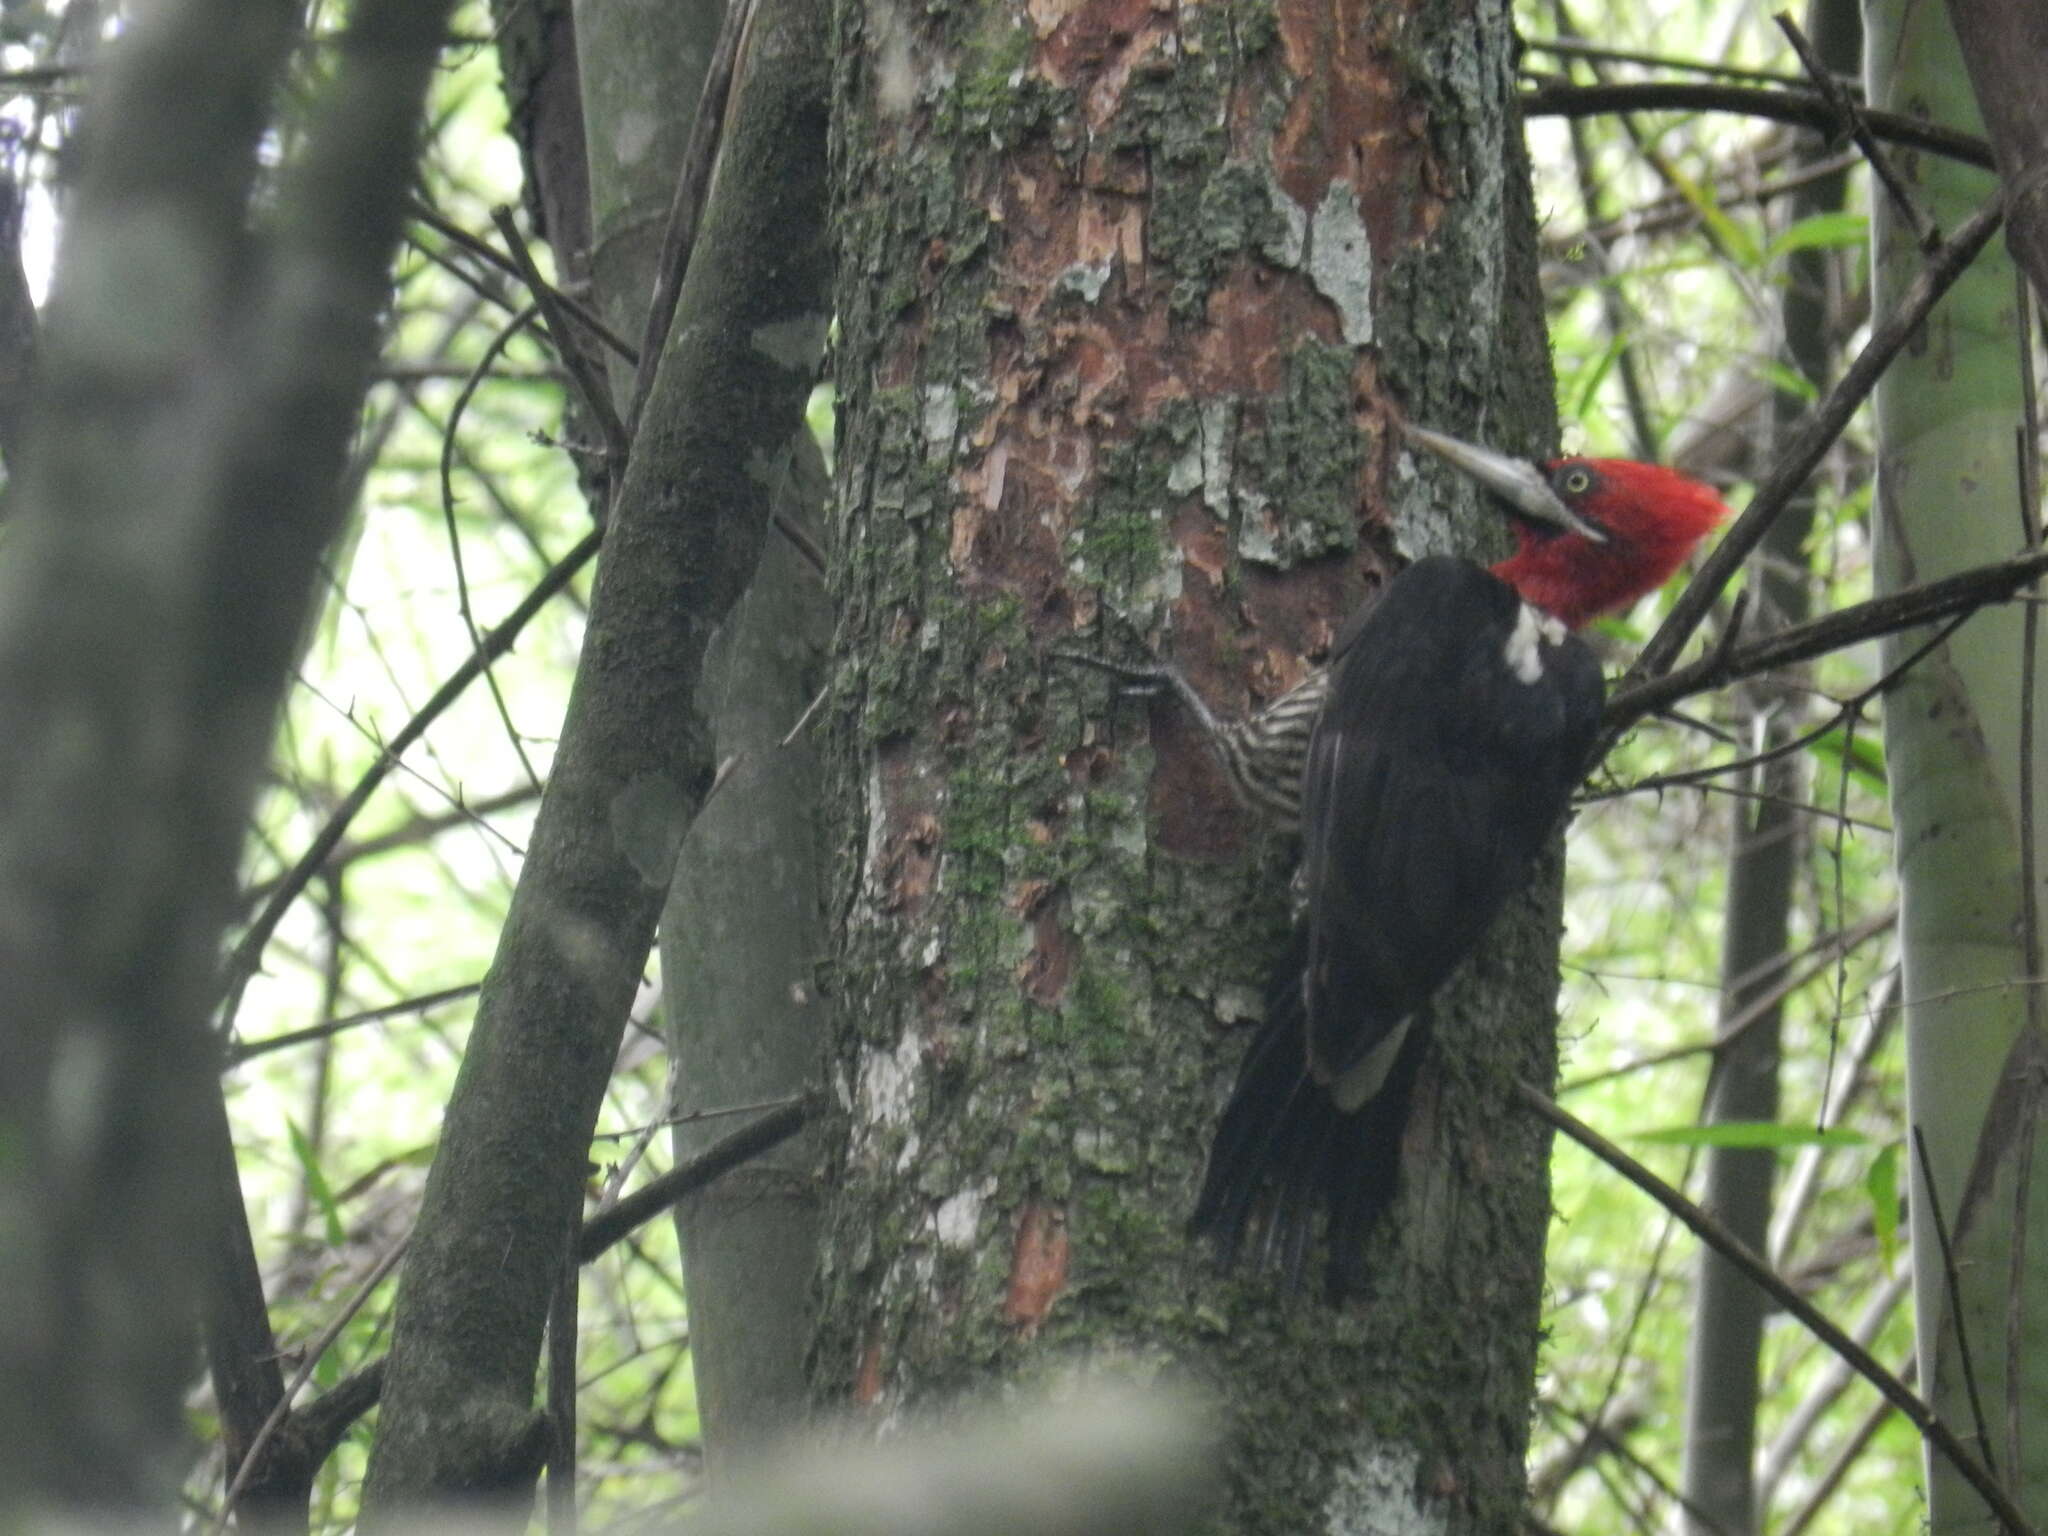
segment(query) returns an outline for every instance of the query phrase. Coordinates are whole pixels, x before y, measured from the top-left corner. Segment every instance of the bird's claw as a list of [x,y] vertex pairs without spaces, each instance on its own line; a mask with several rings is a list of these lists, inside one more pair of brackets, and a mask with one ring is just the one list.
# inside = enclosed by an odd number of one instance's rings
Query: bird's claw
[[1175,688],[1175,675],[1171,668],[1156,662],[1140,665],[1112,661],[1092,654],[1061,648],[1053,648],[1046,653],[1051,659],[1080,665],[1108,675],[1122,684],[1119,691],[1133,696],[1152,697]]

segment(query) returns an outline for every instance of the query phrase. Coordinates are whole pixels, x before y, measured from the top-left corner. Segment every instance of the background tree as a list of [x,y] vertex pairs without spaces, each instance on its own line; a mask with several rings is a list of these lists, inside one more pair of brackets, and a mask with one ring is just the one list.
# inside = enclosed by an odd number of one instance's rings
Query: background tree
[[[1767,678],[1734,701],[1759,762],[1736,787],[1742,798],[1729,808],[1730,837],[1721,959],[1721,1031],[1702,1118],[1711,1124],[1771,1124],[1778,1120],[1783,1052],[1782,959],[1793,941],[1798,879],[1811,826],[1800,808],[1812,776],[1806,756],[1788,749],[1806,724],[1807,681],[1795,675]],[[1757,1529],[1758,1412],[1762,1397],[1762,1338],[1771,1299],[1730,1262],[1710,1252],[1701,1255],[1687,1373],[1684,1487],[1690,1533]],[[1806,391],[1781,385],[1769,398],[1771,430],[1756,434],[1759,457],[1792,431],[1812,394],[1831,379],[1836,343],[1829,299],[1833,252],[1811,248],[1789,253],[1779,312],[1784,354]],[[1803,557],[1814,529],[1815,497],[1803,495],[1776,520],[1746,575],[1752,633],[1792,625],[1809,616],[1813,593]],[[1767,1251],[1779,1159],[1776,1145],[1705,1147],[1701,1201],[1758,1251]],[[1806,7],[1805,25],[1816,57],[1836,76],[1854,76],[1860,62],[1861,18],[1856,5],[1824,0]],[[1840,211],[1847,188],[1847,172],[1838,172],[1792,193],[1787,216],[1796,219]],[[1825,146],[1807,144],[1801,162],[1820,160]]]
[[[2038,993],[2043,838],[2034,810],[2047,783],[2034,727],[2048,698],[2039,668],[2035,611],[1980,614],[1901,680],[1885,719],[1901,887],[1901,955],[1904,986],[1918,1369],[1929,1396],[2037,1520],[2048,1513],[2048,1443],[2028,1429],[2048,1408],[2041,1343],[2048,1338],[2048,1292],[2030,1279],[2048,1250],[2048,1188],[2032,1177],[2034,1153],[2048,1129],[2040,1114],[2041,1067],[2048,1057]],[[1878,579],[1893,588],[1928,579],[2041,536],[2032,342],[2025,287],[2002,249],[1983,256],[1945,305],[1923,346],[1890,373],[1876,396]],[[1908,101],[1935,120],[1975,129],[1981,122],[1945,11],[1903,5],[1874,9],[1867,54],[1874,102]],[[1916,230],[1954,223],[1998,191],[1991,176],[1908,158],[1897,167],[1897,192],[1874,208],[1874,299],[1881,307],[1916,260]],[[1930,1528],[1951,1532],[1984,1524],[1984,1503],[1942,1456],[1928,1457]],[[1892,665],[1940,637],[1907,631],[1886,643]]]
[[[1062,636],[1125,656],[1159,644],[1226,712],[1280,688],[1396,545],[1438,485],[1373,477],[1389,466],[1378,390],[1441,423],[1517,441],[1514,422],[1479,409],[1497,374],[1463,331],[1410,333],[1396,319],[1472,313],[1501,149],[1456,93],[1408,83],[1397,97],[1374,49],[1471,84],[1466,56],[1406,43],[1426,22],[1304,43],[1301,17],[1041,15],[1024,28],[858,11],[840,60],[842,116],[899,156],[851,191],[845,245],[897,255],[846,278],[848,438],[857,530],[892,538],[827,541],[858,658],[796,740],[838,754],[835,813],[905,832],[876,850],[837,834],[838,886],[858,942],[815,976],[818,997],[901,1006],[841,1060],[871,1089],[895,1083],[875,1045],[945,1046],[903,1054],[921,1184],[865,1162],[832,1261],[831,1403],[937,1401],[942,1383],[1040,1372],[1052,1344],[1193,1361],[1237,1391],[1261,1472],[1239,1488],[1251,1519],[1411,1496],[1329,1470],[1370,1471],[1342,1367],[1369,1328],[1313,1315],[1275,1318],[1251,1284],[1213,1290],[1175,1231],[1270,937],[1277,937],[1285,851],[1242,823],[1172,710],[1112,699],[1099,683],[1037,659]],[[806,1102],[712,1077],[740,1060],[689,1026],[691,1107],[749,1114],[678,1129],[714,1150],[671,1162],[658,1022],[759,1032],[753,1004],[723,1005],[711,990],[716,964],[792,1002],[801,944],[766,963],[673,915],[698,956],[632,995],[657,892],[609,857],[623,841],[656,862],[712,766],[740,739],[720,700],[783,717],[814,695],[696,682],[716,603],[681,605],[615,515],[607,559],[635,567],[656,601],[586,611],[591,515],[684,442],[714,474],[734,429],[670,404],[645,410],[623,474],[588,378],[606,374],[625,423],[694,87],[668,73],[711,54],[710,22],[638,52],[623,8],[458,12],[435,81],[381,363],[334,503],[353,507],[323,565],[245,854],[226,979],[226,1075],[248,1229],[226,1221],[209,1256],[208,1505],[227,1470],[241,1520],[327,1526],[351,1520],[384,1381],[390,1287],[486,961],[525,873],[529,917],[507,935],[501,993],[576,902],[617,895],[605,995],[568,1031],[529,1033],[501,997],[485,1009],[467,1095],[508,1041],[535,1045],[523,1089],[452,1113],[436,1210],[443,1259],[492,1220],[515,1237],[514,1285],[432,1258],[419,1293],[502,1323],[490,1378],[408,1323],[419,1361],[453,1361],[393,1422],[431,1425],[450,1468],[522,1484],[538,1446],[527,1359],[550,1308],[553,1520],[656,1512],[697,1486],[720,1328],[710,1302],[685,1317],[666,1227],[648,1222],[679,1190],[787,1133]],[[1862,218],[1789,212],[1807,181],[1857,157],[1796,163],[1841,111],[1800,77],[1781,37],[1720,7],[1522,16],[1545,276],[1568,443],[1679,455],[1739,477],[1744,414],[1773,386],[1810,393],[1757,350],[1778,287],[1818,251],[1834,254],[1830,323],[1852,346]],[[1757,994],[1783,1004],[1782,1123],[1715,1130],[1777,1148],[1771,1256],[1887,1360],[1902,1360],[1899,1053],[1888,1027],[1885,758],[1873,721],[1887,700],[1872,647],[1815,663],[1801,739],[1811,790],[1772,803],[1809,824],[1784,947]],[[1562,1094],[1671,1179],[1695,1158],[1742,718],[1698,695],[1685,722],[1637,731],[1574,827]],[[1559,1158],[1535,1475],[1542,1516],[1572,1531],[1636,1530],[1671,1517],[1681,1438],[1667,1393],[1680,1377],[1690,1240],[1576,1151]],[[1757,1502],[1784,1527],[1913,1520],[1919,1436],[1782,1314],[1762,1329]],[[559,728],[571,665],[651,682],[620,714],[635,752],[679,751],[682,797],[622,795],[565,865],[530,819],[544,778],[574,799],[633,761]],[[31,288],[85,8],[0,21],[26,203]],[[1820,476],[1802,558],[1818,612],[1860,596],[1867,451],[1858,428]],[[1344,133],[1410,167],[1352,193],[1374,259],[1370,344],[1344,276],[1363,270],[1324,156]],[[1469,1152],[1537,1128],[1507,1123],[1498,1076],[1445,1084],[1429,1130]],[[327,34],[290,54],[275,145],[294,164],[339,66]],[[511,141],[568,298],[535,289],[491,214],[516,191]],[[1450,1171],[1420,1187],[1386,1286],[1406,1296],[1436,1239]],[[1916,170],[1936,153],[1990,162],[1969,139],[1872,116]],[[798,820],[755,808],[736,772],[709,802],[744,837]],[[1456,1509],[1506,1508],[1513,1457],[1488,1462],[1492,1481],[1423,1495]],[[214,1185],[226,1188],[226,1118],[201,1095]],[[787,206],[744,264],[788,252],[803,221]],[[759,163],[723,164],[723,194],[759,208]],[[735,1252],[695,1225],[689,1288]],[[0,552],[62,547],[92,522],[68,516]],[[575,1184],[583,1182],[581,1286],[566,1283]],[[1157,1139],[1130,1130],[1142,1105],[1176,1095]],[[1477,977],[1451,1029],[1495,1019]],[[1366,550],[1331,555],[1366,493]],[[1286,1365],[1333,1337],[1266,1419]],[[1462,308],[1425,303],[1445,274],[1468,273]],[[1648,612],[1612,627],[1618,657],[1648,634]],[[754,1188],[796,1194],[801,1182],[753,1168]],[[1485,145],[1475,182],[1445,147]],[[639,612],[656,644],[620,637],[621,614]],[[260,165],[251,202],[284,206]],[[158,291],[119,284],[103,313]],[[1725,658],[1739,661],[1759,633],[1747,620]]]
[[243,18],[235,7],[167,6],[138,28],[102,88],[62,254],[30,432],[16,464],[0,679],[10,729],[0,768],[6,1045],[0,1108],[7,1306],[0,1342],[8,1385],[0,1505],[11,1512],[141,1511],[164,1503],[191,1337],[175,1323],[200,1309],[204,1246],[242,1219],[220,1166],[225,1125],[203,1026],[236,853],[319,558],[343,505],[336,491],[367,368],[442,7],[368,4],[357,9],[273,207],[250,205],[270,100],[295,33],[289,12]]

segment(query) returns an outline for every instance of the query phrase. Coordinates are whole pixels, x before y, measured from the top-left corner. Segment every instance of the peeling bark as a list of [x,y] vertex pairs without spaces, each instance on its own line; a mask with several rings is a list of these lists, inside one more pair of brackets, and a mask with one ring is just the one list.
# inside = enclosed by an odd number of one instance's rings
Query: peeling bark
[[846,0],[838,10],[835,172],[841,247],[839,684],[830,755],[839,838],[837,1090],[851,1120],[825,1265],[817,1389],[884,1418],[986,1378],[1038,1376],[1081,1358],[1142,1376],[1171,1368],[1212,1386],[1237,1425],[1231,1520],[1241,1530],[1384,1529],[1395,1505],[1436,1530],[1503,1529],[1520,1501],[1547,1207],[1543,1132],[1505,1110],[1505,1083],[1552,1076],[1556,893],[1520,906],[1441,1010],[1442,1063],[1426,1077],[1408,1144],[1412,1177],[1383,1246],[1384,1285],[1365,1310],[1284,1309],[1261,1283],[1220,1281],[1181,1235],[1210,1130],[1285,921],[1288,850],[1242,817],[1195,732],[1164,703],[1147,713],[1047,656],[1052,647],[1158,650],[1225,714],[1252,707],[1295,683],[1397,556],[1473,545],[1478,523],[1465,491],[1401,454],[1386,427],[1394,411],[1532,448],[1552,419],[1504,6],[1216,3],[1165,9],[1124,0],[928,8]]

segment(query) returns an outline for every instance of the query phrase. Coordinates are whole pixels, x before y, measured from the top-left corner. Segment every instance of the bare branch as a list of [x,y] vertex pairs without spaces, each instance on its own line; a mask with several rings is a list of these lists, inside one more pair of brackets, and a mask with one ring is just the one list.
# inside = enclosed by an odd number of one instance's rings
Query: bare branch
[[1533,1087],[1518,1082],[1514,1093],[1522,1104],[1654,1199],[1718,1254],[1739,1269],[1891,1402],[1975,1489],[2006,1527],[2007,1536],[2033,1536],[2034,1527],[1985,1466],[1923,1399],[1781,1277],[1755,1251],[1728,1232],[1718,1220],[1621,1149]]
[[[1593,116],[1646,111],[1722,112],[1768,119],[1831,133],[1839,124],[1833,107],[1817,92],[1754,88],[1693,82],[1600,84],[1596,86],[1544,85],[1520,94],[1523,116]],[[1879,138],[1988,169],[1993,169],[1992,149],[1986,140],[1901,114],[1865,110],[1864,120]]]

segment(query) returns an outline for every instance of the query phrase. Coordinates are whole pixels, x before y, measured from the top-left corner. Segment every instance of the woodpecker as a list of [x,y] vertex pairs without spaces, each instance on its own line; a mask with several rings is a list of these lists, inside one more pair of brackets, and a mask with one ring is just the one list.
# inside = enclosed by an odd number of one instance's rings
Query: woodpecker
[[1728,510],[1712,490],[1661,466],[1580,457],[1534,464],[1411,426],[1407,435],[1493,492],[1512,520],[1518,547],[1492,568],[1441,555],[1413,562],[1343,627],[1328,665],[1244,726],[1219,727],[1186,683],[1167,677],[1210,731],[1227,774],[1248,803],[1300,828],[1300,913],[1215,1137],[1191,1225],[1231,1264],[1255,1235],[1255,1259],[1298,1287],[1320,1207],[1327,1214],[1328,1290],[1336,1300],[1361,1289],[1365,1241],[1392,1199],[1412,1088],[1428,1042],[1428,1003],[1521,885],[1586,769],[1604,705],[1604,682],[1595,652],[1571,631],[1661,585]]

